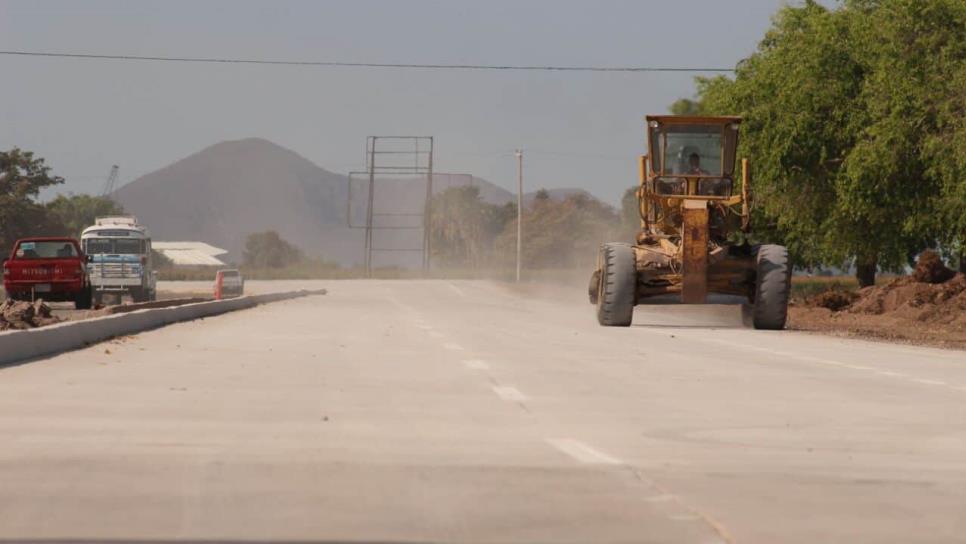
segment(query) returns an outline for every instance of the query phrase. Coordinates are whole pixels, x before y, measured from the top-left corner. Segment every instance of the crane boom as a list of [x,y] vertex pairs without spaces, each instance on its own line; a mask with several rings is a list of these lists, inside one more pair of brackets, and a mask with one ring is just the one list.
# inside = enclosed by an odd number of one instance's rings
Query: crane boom
[[114,191],[119,172],[119,165],[112,165],[109,175],[106,181],[103,189],[101,195],[103,197],[109,197]]

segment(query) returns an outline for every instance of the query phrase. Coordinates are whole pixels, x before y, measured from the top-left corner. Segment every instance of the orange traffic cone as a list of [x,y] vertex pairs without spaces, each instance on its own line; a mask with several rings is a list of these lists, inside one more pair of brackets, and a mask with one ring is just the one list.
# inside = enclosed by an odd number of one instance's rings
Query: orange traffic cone
[[216,277],[214,291],[214,300],[222,300],[223,280],[223,274],[221,270],[216,273]]

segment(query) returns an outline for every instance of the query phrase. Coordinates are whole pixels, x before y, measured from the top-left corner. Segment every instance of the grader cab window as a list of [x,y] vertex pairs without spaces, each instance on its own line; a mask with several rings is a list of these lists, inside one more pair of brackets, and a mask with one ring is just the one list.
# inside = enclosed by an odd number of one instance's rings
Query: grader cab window
[[[653,120],[649,125],[649,137],[651,145],[652,171],[658,175],[655,185],[656,193],[668,195],[682,195],[689,194],[725,197],[732,195],[737,139],[737,125],[732,123],[698,124],[663,124]],[[689,188],[687,179],[698,178],[698,182]]]
[[683,125],[681,126],[668,126],[664,132],[665,174],[674,175],[722,175],[721,147],[722,133],[721,126],[715,125]]

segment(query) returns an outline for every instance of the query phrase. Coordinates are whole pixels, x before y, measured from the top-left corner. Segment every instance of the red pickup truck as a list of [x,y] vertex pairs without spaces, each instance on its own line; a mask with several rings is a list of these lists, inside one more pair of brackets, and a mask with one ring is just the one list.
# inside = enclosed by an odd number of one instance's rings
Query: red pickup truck
[[10,255],[3,263],[3,284],[7,297],[17,300],[30,300],[34,298],[42,298],[48,301],[73,301],[77,309],[89,309],[92,304],[92,290],[87,265],[88,260],[76,239],[56,237],[20,239],[16,242]]

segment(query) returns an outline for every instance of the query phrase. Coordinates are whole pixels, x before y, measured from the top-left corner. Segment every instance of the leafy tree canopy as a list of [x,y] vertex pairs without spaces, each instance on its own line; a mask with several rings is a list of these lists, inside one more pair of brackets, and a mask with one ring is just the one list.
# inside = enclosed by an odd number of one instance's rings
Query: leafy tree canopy
[[[553,199],[546,190],[540,190],[523,214],[523,264],[529,268],[547,268],[580,266],[590,268],[595,262],[597,249],[601,243],[617,239],[620,235],[620,216],[614,208],[584,194],[575,194],[562,199]],[[497,240],[495,246],[505,260],[510,260],[511,255],[515,255],[516,221],[514,216]]]
[[16,240],[25,236],[58,235],[61,227],[48,219],[43,207],[35,201],[41,189],[47,187],[63,183],[63,177],[50,175],[50,167],[46,165],[44,159],[35,156],[32,152],[14,148],[6,152],[0,151],[0,250],[5,258]]
[[909,257],[929,245],[962,243],[966,220],[962,204],[966,166],[966,126],[962,83],[966,81],[966,5],[960,0],[850,0],[832,11],[810,0],[798,7],[782,7],[755,53],[738,66],[735,78],[698,78],[698,110],[710,114],[737,114],[745,117],[740,152],[753,159],[754,217],[759,238],[786,243],[801,264],[856,262],[860,283],[871,283],[877,267],[895,270],[908,262]]
[[431,245],[434,259],[438,259],[442,264],[462,266],[476,266],[486,258],[495,238],[504,228],[507,223],[516,213],[516,205],[511,203],[504,206],[493,205],[483,201],[477,186],[461,186],[448,189],[434,196],[431,202]]
[[83,195],[59,195],[53,200],[47,203],[45,207],[53,220],[63,227],[62,235],[78,237],[84,229],[94,224],[97,217],[116,215],[122,215],[126,212],[119,204],[105,197]]

